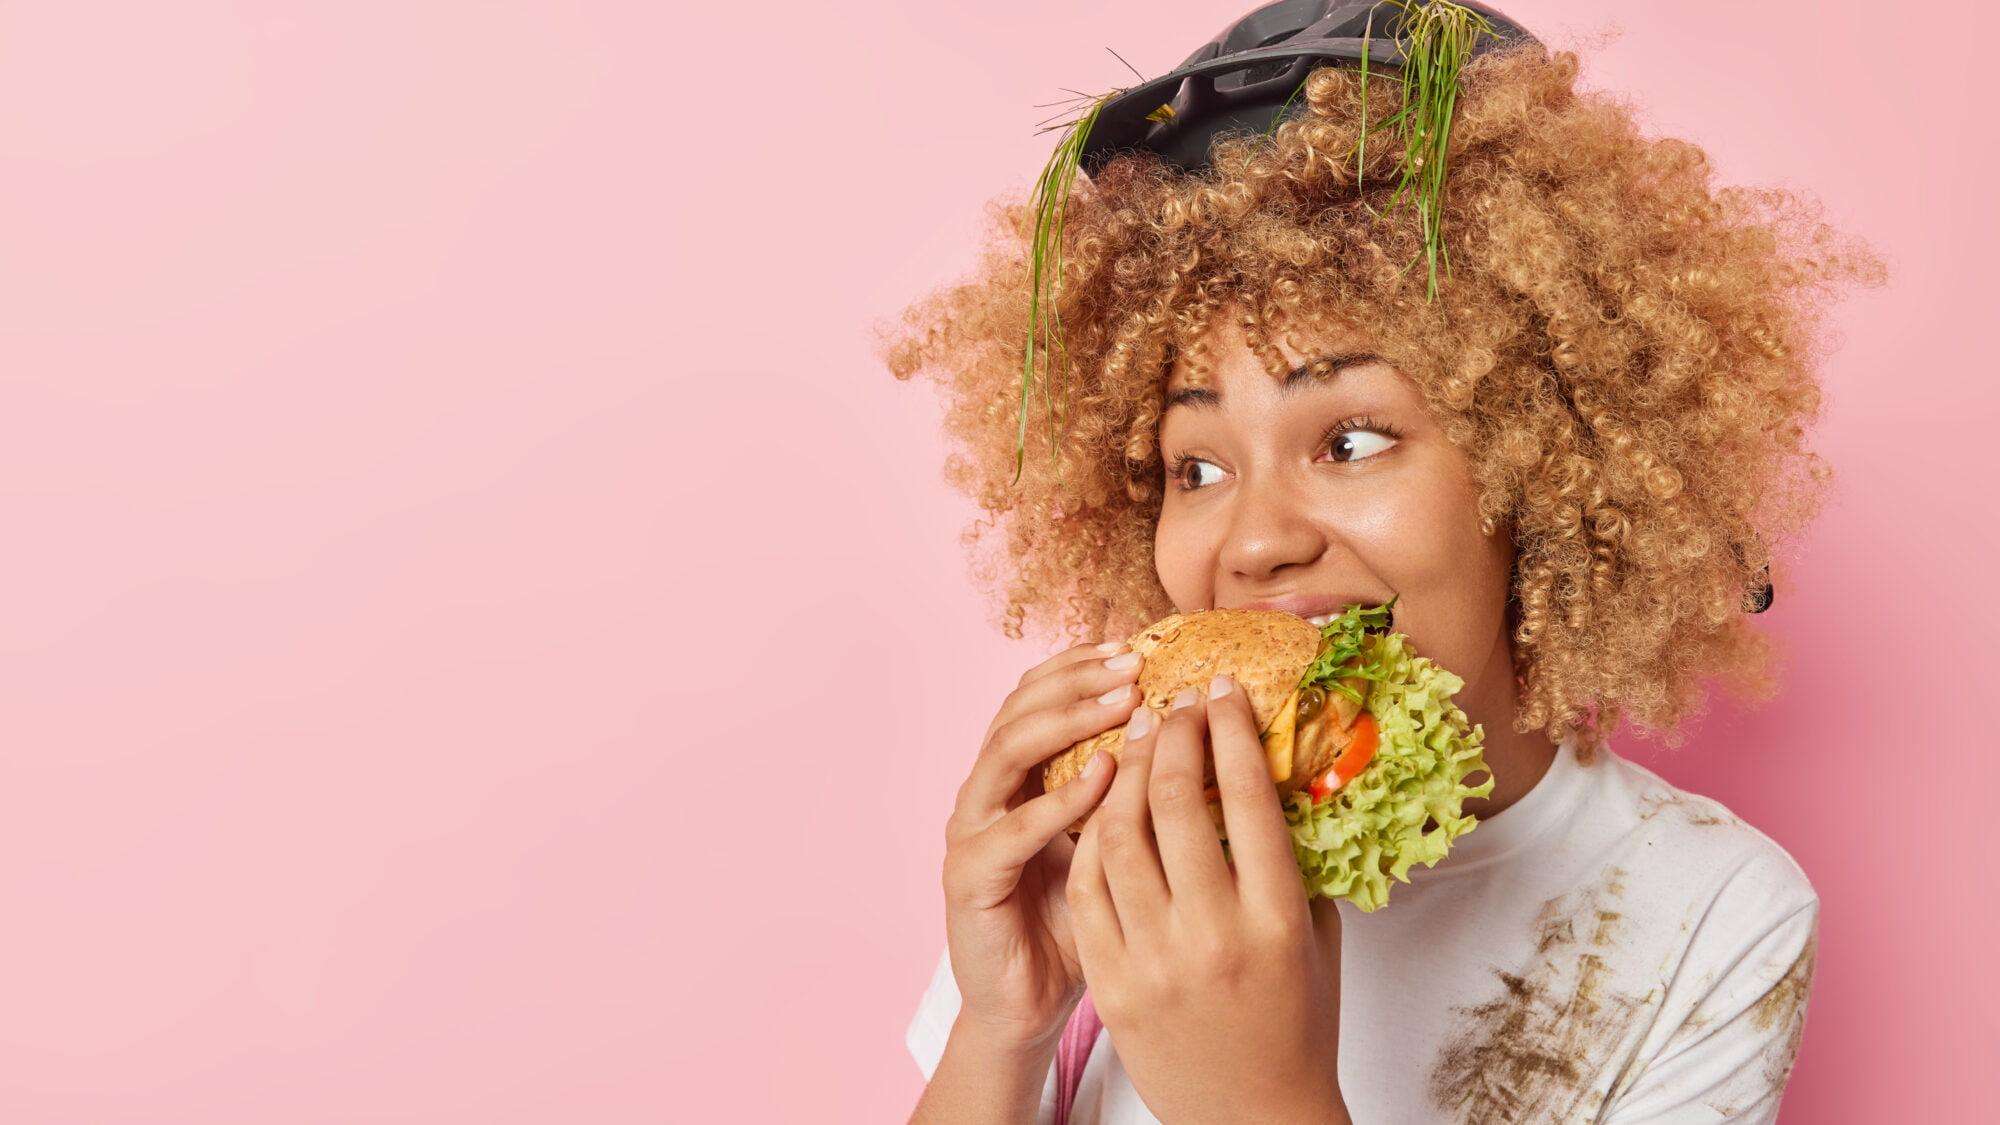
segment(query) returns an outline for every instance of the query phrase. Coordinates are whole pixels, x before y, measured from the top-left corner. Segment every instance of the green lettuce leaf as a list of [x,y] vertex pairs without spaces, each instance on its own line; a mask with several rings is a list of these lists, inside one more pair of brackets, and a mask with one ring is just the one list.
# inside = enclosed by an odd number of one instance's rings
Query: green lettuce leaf
[[1453,840],[1476,827],[1476,818],[1463,812],[1463,800],[1490,795],[1494,783],[1489,771],[1483,783],[1471,787],[1463,781],[1470,773],[1485,772],[1482,731],[1452,701],[1463,680],[1411,651],[1404,634],[1363,633],[1356,619],[1329,623],[1327,630],[1343,627],[1359,635],[1355,664],[1342,675],[1364,674],[1371,684],[1364,706],[1377,720],[1381,742],[1368,768],[1330,797],[1316,804],[1303,788],[1285,797],[1285,816],[1308,897],[1346,898],[1365,913],[1387,904],[1391,878],[1407,884],[1412,865],[1432,866],[1445,857]]
[[1321,627],[1322,642],[1320,650],[1301,678],[1301,688],[1317,684],[1340,692],[1356,702],[1365,702],[1358,694],[1341,680],[1357,676],[1379,680],[1382,671],[1372,661],[1357,659],[1364,655],[1364,641],[1368,634],[1388,631],[1396,596],[1390,602],[1379,606],[1365,608],[1359,604],[1349,604],[1344,612]]

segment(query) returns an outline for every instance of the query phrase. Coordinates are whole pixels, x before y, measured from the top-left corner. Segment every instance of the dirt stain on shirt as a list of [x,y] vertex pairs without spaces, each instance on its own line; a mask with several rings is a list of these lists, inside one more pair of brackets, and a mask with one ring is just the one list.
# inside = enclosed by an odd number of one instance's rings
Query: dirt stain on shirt
[[[1761,1060],[1761,1075],[1767,1086],[1765,1096],[1722,1104],[1710,1100],[1706,1105],[1723,1118],[1736,1116],[1754,1105],[1775,1104],[1787,1085],[1801,1043],[1806,1003],[1816,956],[1816,932],[1783,975],[1763,997],[1748,1010],[1748,1016],[1757,1030],[1768,1033],[1783,1026],[1785,1035],[1770,1039]],[[1691,1017],[1684,1026],[1689,1030],[1697,1029],[1711,1022],[1706,1018]]]
[[1781,979],[1752,1008],[1753,1021],[1758,1030],[1769,1031],[1783,1027],[1787,1033],[1764,1056],[1764,1075],[1775,1087],[1782,1088],[1789,1076],[1802,1039],[1805,1011],[1816,959],[1817,934],[1816,930]]
[[1443,1046],[1428,1080],[1429,1095],[1436,1106],[1459,1121],[1480,1123],[1538,1121],[1563,1115],[1584,1096],[1582,1085],[1600,1068],[1597,1054],[1618,1041],[1635,1012],[1652,998],[1621,995],[1605,985],[1610,970],[1603,952],[1618,941],[1625,872],[1614,865],[1590,885],[1546,901],[1533,922],[1537,960],[1523,972],[1496,970],[1498,995],[1482,1004],[1457,1009],[1466,1018],[1461,1031]]
[[1740,819],[1712,807],[1690,799],[1682,793],[1666,790],[1649,793],[1641,798],[1641,821],[1651,820],[1662,812],[1671,810],[1679,815],[1690,825],[1698,827],[1713,827],[1741,823]]

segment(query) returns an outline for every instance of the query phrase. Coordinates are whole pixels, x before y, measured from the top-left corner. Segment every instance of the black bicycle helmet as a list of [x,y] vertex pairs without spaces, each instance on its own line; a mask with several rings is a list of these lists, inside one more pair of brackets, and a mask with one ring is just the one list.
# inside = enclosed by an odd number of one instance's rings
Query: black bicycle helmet
[[[1360,65],[1365,41],[1369,65],[1400,68],[1404,60],[1399,42],[1406,8],[1384,0],[1280,0],[1258,7],[1229,25],[1172,71],[1123,91],[1103,105],[1078,158],[1081,171],[1093,177],[1117,151],[1135,149],[1152,151],[1178,169],[1192,173],[1208,166],[1211,140],[1225,131],[1265,131],[1302,107],[1293,94],[1310,71],[1324,65]],[[1473,0],[1457,1],[1490,22],[1496,34],[1475,36],[1469,58],[1524,42],[1540,43],[1526,29],[1496,9]],[[1157,112],[1163,104],[1172,106],[1172,115]]]

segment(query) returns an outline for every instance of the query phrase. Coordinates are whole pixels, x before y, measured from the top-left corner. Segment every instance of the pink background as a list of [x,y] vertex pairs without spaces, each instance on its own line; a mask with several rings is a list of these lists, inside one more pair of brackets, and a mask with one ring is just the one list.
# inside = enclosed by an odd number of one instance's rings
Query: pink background
[[[1033,103],[1128,80],[1106,44],[1150,74],[1167,69],[1249,3],[790,4],[764,15],[738,4],[70,2],[0,8],[0,270],[5,782],[0,785],[0,1118],[43,1121],[900,1120],[921,1087],[901,1033],[942,944],[941,822],[993,706],[1042,647],[1002,641],[969,583],[956,537],[969,509],[939,484],[934,402],[873,364],[866,326],[969,263],[982,200],[1026,185],[1049,149]],[[1974,73],[1997,29],[1991,6],[1945,2],[1893,28],[1878,3],[1619,3],[1518,0],[1506,7],[1554,43],[1595,42],[1586,77],[1645,105],[1655,127],[1706,143],[1728,181],[1805,185],[1890,258],[1895,285],[1843,305],[1823,443],[1844,479],[1768,621],[1791,653],[1787,694],[1756,714],[1718,705],[1685,752],[1626,751],[1746,814],[1800,859],[1825,897],[1820,969],[1788,1120],[1969,1119],[1998,1113],[1990,807],[2000,771],[1974,679],[1992,666],[1996,390],[1991,330],[1994,136]]]

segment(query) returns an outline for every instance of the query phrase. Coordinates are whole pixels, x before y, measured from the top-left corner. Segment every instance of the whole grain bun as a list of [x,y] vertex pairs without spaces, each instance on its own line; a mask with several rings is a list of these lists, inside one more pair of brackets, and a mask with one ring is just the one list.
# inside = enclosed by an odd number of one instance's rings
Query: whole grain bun
[[[1228,673],[1247,694],[1258,730],[1266,729],[1296,687],[1319,651],[1321,632],[1305,619],[1279,610],[1220,609],[1168,616],[1135,634],[1128,643],[1143,659],[1137,683],[1144,705],[1163,715],[1174,695],[1190,686],[1205,692],[1212,676]],[[1123,749],[1124,729],[1122,725],[1077,743],[1047,761],[1043,775],[1044,791],[1051,791],[1076,778],[1094,754],[1107,751],[1116,760]],[[1080,832],[1088,813],[1069,826],[1072,833]]]

